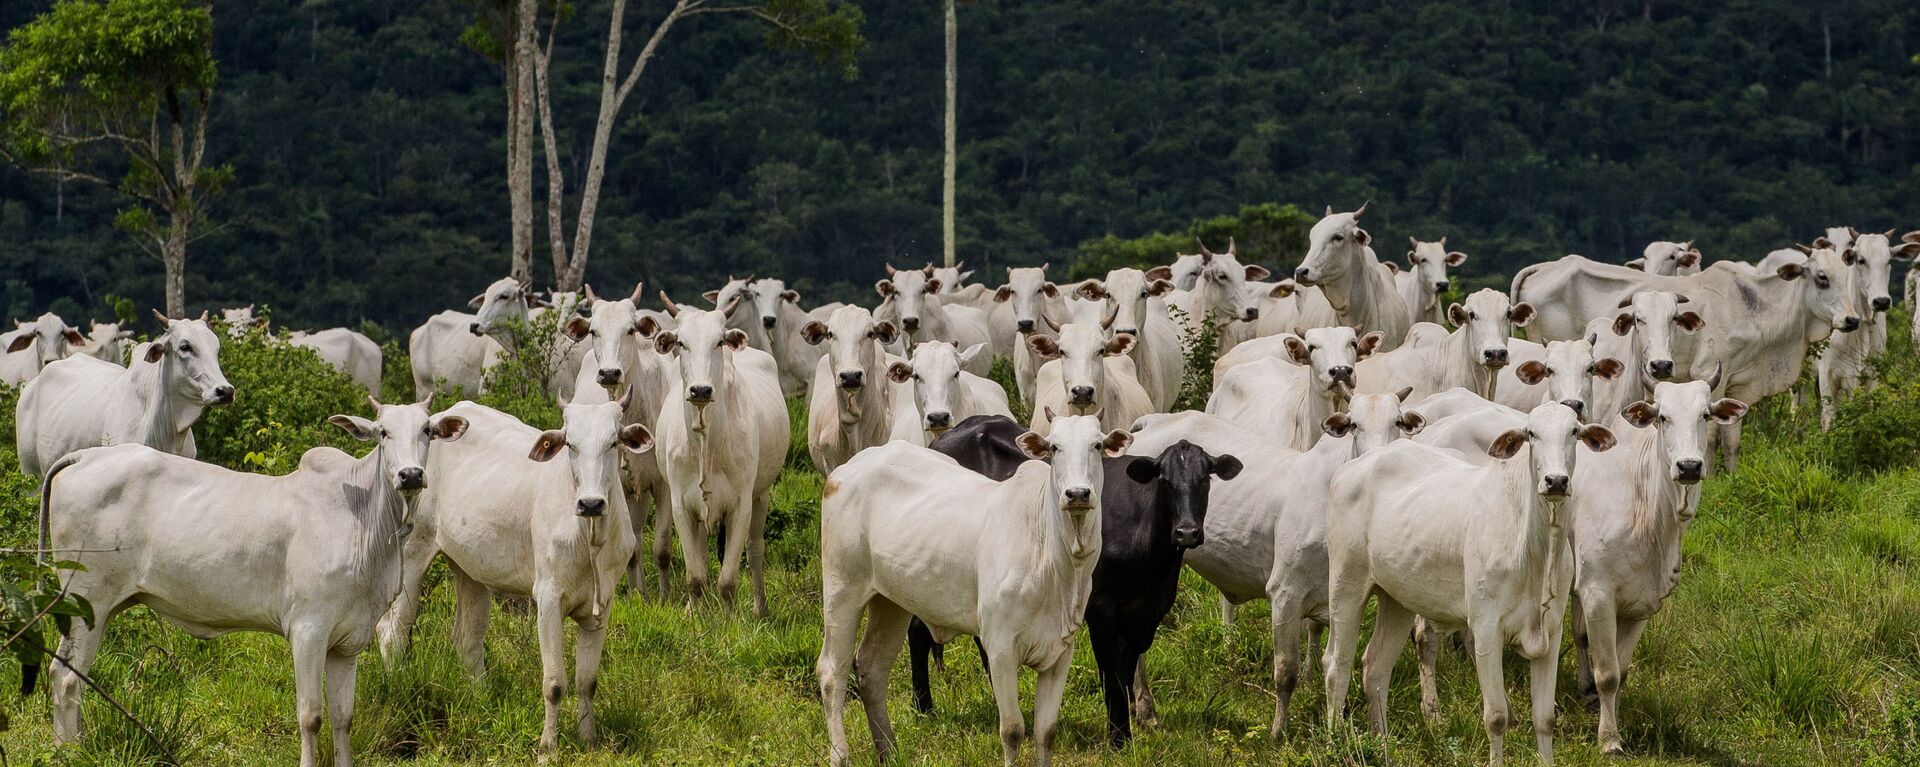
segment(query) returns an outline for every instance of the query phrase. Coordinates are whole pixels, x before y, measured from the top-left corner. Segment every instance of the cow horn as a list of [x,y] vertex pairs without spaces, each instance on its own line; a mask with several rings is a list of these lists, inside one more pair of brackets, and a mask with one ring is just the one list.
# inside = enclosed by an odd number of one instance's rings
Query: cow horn
[[1061,325],[1055,321],[1043,311],[1039,313],[1042,319],[1052,332],[1057,333],[1061,331]]
[[209,319],[209,311],[204,309],[198,320],[202,322],[207,322]]
[[1721,381],[1723,369],[1723,363],[1716,363],[1714,371],[1706,380],[1710,390],[1717,389]]
[[1230,236],[1229,241],[1229,245],[1227,251],[1227,255],[1232,256],[1236,255],[1236,243],[1234,237]]
[[1359,208],[1354,211],[1353,218],[1357,220],[1364,214],[1371,200],[1363,203]]
[[1117,314],[1120,306],[1116,300],[1109,309],[1101,323],[1101,329],[1107,330],[1111,328],[1117,318]]
[[373,394],[368,394],[367,399],[375,414],[377,415],[382,405]]
[[629,299],[637,306],[643,299],[644,281],[639,281],[636,285]]
[[[151,310],[155,318],[164,326],[171,322],[170,319],[156,308]],[[24,323],[15,322],[18,326],[25,327]]]
[[1215,254],[1209,250],[1202,239],[1196,236],[1196,243],[1201,254],[1209,259]]
[[677,317],[680,311],[679,305],[674,302],[663,289],[659,295],[665,310],[669,317]]
[[1334,212],[1329,203],[1325,208],[1323,215],[1323,217],[1328,217],[1333,216]]
[[1690,298],[1684,294],[1676,294],[1676,303],[1681,304],[1690,303]]
[[429,391],[424,399],[418,403],[421,407],[431,412],[431,405],[436,393],[435,391]]
[[922,271],[926,274],[930,276],[934,273],[934,267],[930,261],[924,264]]
[[884,265],[886,272],[890,277],[895,275],[897,271],[890,263],[885,263]]
[[1621,300],[1617,306],[1617,308],[1626,308],[1632,305],[1633,297],[1634,296],[1630,295]]
[[624,411],[628,406],[631,401],[632,395],[632,388],[628,386],[622,393],[620,397],[616,400],[616,404]]
[[1882,236],[1887,238],[1892,239],[1895,232],[1896,232],[1897,228],[1890,228],[1883,233]]
[[1647,397],[1650,397],[1658,382],[1657,380],[1647,373],[1644,365],[1640,366],[1639,375]]
[[590,284],[583,284],[583,290],[586,302],[590,303],[597,302],[599,299],[593,290]]

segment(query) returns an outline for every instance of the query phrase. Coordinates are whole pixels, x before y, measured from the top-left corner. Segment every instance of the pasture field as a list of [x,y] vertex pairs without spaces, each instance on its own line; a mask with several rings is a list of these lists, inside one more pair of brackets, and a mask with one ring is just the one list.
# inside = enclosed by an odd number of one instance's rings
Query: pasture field
[[[1630,758],[1602,759],[1593,740],[1594,718],[1574,694],[1572,643],[1563,648],[1556,758],[1573,765],[1920,765],[1920,470],[1920,370],[1905,339],[1895,339],[1881,388],[1843,406],[1839,428],[1821,436],[1814,408],[1779,397],[1754,409],[1741,471],[1708,479],[1698,518],[1687,535],[1682,580],[1640,645],[1622,700],[1622,724]],[[582,751],[563,717],[561,765],[795,765],[823,763],[826,748],[813,665],[819,642],[818,475],[806,465],[803,431],[796,427],[790,466],[777,487],[769,538],[771,618],[756,621],[743,606],[685,605],[677,574],[672,602],[630,592],[614,603],[598,705],[603,743]],[[1066,765],[1358,764],[1467,765],[1484,763],[1486,750],[1472,668],[1459,652],[1442,652],[1442,721],[1429,725],[1419,715],[1412,653],[1396,668],[1389,739],[1323,726],[1318,665],[1300,683],[1290,736],[1278,742],[1267,735],[1273,704],[1266,605],[1243,605],[1223,624],[1212,589],[1188,572],[1178,604],[1147,660],[1162,721],[1120,754],[1106,750],[1097,678],[1083,633],[1072,672],[1056,755]],[[536,643],[531,616],[497,603],[487,646],[490,677],[473,682],[462,671],[449,641],[452,595],[438,566],[409,658],[390,672],[372,651],[361,658],[353,753],[366,765],[511,765],[532,763],[541,720]],[[292,669],[284,639],[242,634],[202,643],[137,608],[116,619],[94,674],[188,765],[286,765],[298,759]],[[937,713],[922,717],[911,710],[904,656],[889,689],[904,764],[990,764],[998,758],[995,709],[974,649],[962,640],[933,679]],[[45,689],[17,697],[18,667],[0,664],[0,712],[12,726],[0,738],[10,765],[135,765],[164,763],[145,736],[89,692],[87,739],[78,747],[53,749]],[[217,427],[250,431],[227,436],[270,443],[227,454],[233,464],[273,471],[310,444],[275,442],[277,434],[315,434],[286,424],[313,416],[242,382],[327,373],[323,367],[263,366],[267,357],[240,350],[225,365],[243,398]],[[14,471],[11,394],[0,417],[0,546],[31,545],[36,482]],[[1531,734],[1525,725],[1508,734],[1509,764],[1534,764]],[[857,764],[872,762],[862,709],[847,710]],[[1515,712],[1526,712],[1524,664],[1506,665]],[[202,429],[202,445],[226,440]],[[337,387],[338,381],[280,383]]]

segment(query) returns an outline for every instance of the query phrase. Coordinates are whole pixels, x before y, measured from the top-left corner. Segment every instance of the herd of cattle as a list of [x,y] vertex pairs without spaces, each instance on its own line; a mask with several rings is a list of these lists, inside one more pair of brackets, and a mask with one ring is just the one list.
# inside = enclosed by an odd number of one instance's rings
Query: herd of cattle
[[[404,655],[429,562],[445,557],[455,589],[454,646],[471,673],[484,674],[483,642],[493,593],[532,597],[542,658],[543,754],[553,752],[567,683],[563,621],[576,622],[573,679],[581,743],[595,742],[594,698],[610,603],[623,574],[638,591],[647,576],[639,542],[649,534],[659,597],[667,598],[672,539],[678,537],[689,597],[707,590],[709,546],[721,538],[717,591],[731,602],[746,564],[756,616],[767,614],[763,529],[789,441],[786,397],[807,397],[806,446],[825,479],[820,522],[824,635],[817,666],[832,764],[850,759],[843,713],[850,680],[882,692],[903,643],[912,642],[914,705],[931,709],[926,662],[937,643],[972,634],[989,669],[1007,764],[1025,736],[1016,683],[1022,665],[1037,670],[1033,723],[1039,764],[1047,765],[1078,628],[1089,627],[1114,747],[1155,716],[1144,656],[1188,566],[1235,604],[1266,598],[1273,622],[1274,735],[1288,728],[1291,691],[1323,628],[1328,721],[1342,717],[1366,601],[1378,605],[1361,675],[1373,729],[1385,732],[1390,669],[1410,637],[1419,647],[1423,712],[1439,715],[1433,671],[1440,636],[1456,631],[1473,652],[1495,764],[1509,720],[1500,647],[1529,660],[1538,755],[1550,764],[1555,678],[1565,616],[1571,610],[1582,693],[1599,704],[1599,746],[1621,752],[1617,700],[1636,641],[1678,580],[1681,542],[1716,452],[1733,469],[1745,404],[1790,389],[1814,346],[1822,404],[1861,386],[1866,359],[1885,350],[1892,261],[1920,255],[1920,236],[1831,229],[1807,246],[1706,266],[1690,243],[1656,242],[1626,267],[1573,256],[1521,269],[1507,293],[1488,289],[1442,305],[1463,253],[1414,239],[1405,268],[1377,259],[1361,210],[1323,217],[1290,279],[1205,248],[1168,264],[1065,285],[1047,281],[1046,267],[1011,269],[1005,286],[970,285],[962,268],[887,270],[875,309],[833,303],[808,310],[779,279],[734,280],[705,295],[712,309],[585,294],[539,294],[508,278],[488,287],[468,308],[435,315],[409,337],[417,404],[374,404],[374,419],[338,414],[330,422],[376,448],[363,458],[317,447],[281,478],[242,473],[195,461],[192,427],[202,412],[237,396],[218,364],[223,335],[257,323],[249,306],[219,321],[160,318],[165,331],[138,346],[115,324],[80,332],[50,313],[0,338],[6,383],[22,383],[16,434],[22,471],[41,478],[40,547],[82,564],[65,585],[91,602],[99,620],[74,626],[51,677],[56,740],[80,736],[80,688],[112,615],[140,603],[203,639],[238,630],[280,633],[292,645],[303,765],[315,765],[324,711],[337,765],[349,765],[356,655],[375,643],[389,664]],[[555,380],[564,426],[546,432],[472,401],[432,412],[435,387],[478,392],[525,322],[556,311]],[[276,341],[304,345],[373,392],[380,384],[379,348],[357,332],[338,328]],[[1220,350],[1205,411],[1173,411],[1202,322],[1217,327]],[[880,761],[896,747],[883,692],[861,696]],[[1011,358],[1017,392],[985,377],[995,357]],[[1031,403],[1031,423],[1013,423],[1011,402]]]

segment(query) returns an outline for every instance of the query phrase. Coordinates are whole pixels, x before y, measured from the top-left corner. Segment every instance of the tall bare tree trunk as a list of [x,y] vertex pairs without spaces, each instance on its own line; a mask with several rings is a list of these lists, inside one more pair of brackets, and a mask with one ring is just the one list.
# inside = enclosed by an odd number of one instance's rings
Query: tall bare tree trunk
[[943,251],[944,267],[954,267],[956,260],[956,172],[957,132],[957,23],[956,0],[945,0],[945,105],[944,128],[943,209]]
[[185,214],[176,211],[172,214],[167,238],[162,246],[162,255],[165,277],[165,302],[167,315],[172,318],[184,318],[186,314],[184,290],[184,271],[186,259],[186,250],[189,237],[189,225]]
[[510,110],[512,119],[509,163],[512,239],[512,277],[523,283],[531,283],[531,255],[533,231],[532,170],[533,103],[534,88],[536,0],[519,0],[515,45],[512,59],[513,75]]

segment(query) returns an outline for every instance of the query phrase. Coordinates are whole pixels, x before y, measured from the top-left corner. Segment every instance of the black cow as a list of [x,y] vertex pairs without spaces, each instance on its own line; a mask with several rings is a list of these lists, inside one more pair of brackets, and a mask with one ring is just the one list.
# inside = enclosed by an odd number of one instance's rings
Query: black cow
[[[1155,457],[1106,458],[1102,496],[1102,547],[1085,616],[1107,707],[1109,744],[1119,749],[1131,738],[1129,705],[1134,693],[1135,671],[1176,597],[1183,551],[1204,543],[1204,520],[1211,477],[1230,480],[1241,471],[1241,461],[1229,455],[1211,456],[1197,446],[1182,440]],[[1001,416],[974,416],[935,441],[931,447],[955,458],[959,463],[1000,481],[1011,475],[1025,456],[1014,441],[1026,429]],[[930,694],[925,687],[925,655],[916,647],[914,675],[916,705],[931,709]]]

